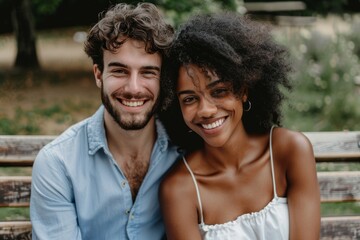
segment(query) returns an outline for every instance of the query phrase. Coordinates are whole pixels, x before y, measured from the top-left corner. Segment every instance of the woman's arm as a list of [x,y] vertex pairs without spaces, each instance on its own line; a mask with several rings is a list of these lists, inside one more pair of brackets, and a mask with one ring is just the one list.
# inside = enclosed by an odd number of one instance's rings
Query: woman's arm
[[201,237],[198,224],[197,199],[194,185],[189,174],[187,177],[185,174],[181,176],[175,173],[167,176],[160,186],[160,204],[164,220],[167,238],[169,240],[182,240],[186,239],[197,240],[201,240]]
[[285,138],[288,138],[287,154],[288,158],[288,163],[286,172],[287,180],[287,192],[290,220],[290,240],[305,239],[319,239],[320,233],[320,193],[317,179],[316,168],[316,164],[311,143],[302,133],[289,131]]

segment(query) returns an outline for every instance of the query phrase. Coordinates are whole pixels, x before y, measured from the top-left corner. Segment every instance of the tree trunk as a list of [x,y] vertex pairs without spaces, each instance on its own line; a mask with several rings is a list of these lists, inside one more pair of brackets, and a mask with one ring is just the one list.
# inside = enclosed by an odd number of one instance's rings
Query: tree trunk
[[36,48],[36,42],[34,21],[31,8],[31,0],[13,0],[13,9],[12,20],[17,43],[17,54],[15,62],[15,68],[26,69],[36,69],[40,67],[37,55]]

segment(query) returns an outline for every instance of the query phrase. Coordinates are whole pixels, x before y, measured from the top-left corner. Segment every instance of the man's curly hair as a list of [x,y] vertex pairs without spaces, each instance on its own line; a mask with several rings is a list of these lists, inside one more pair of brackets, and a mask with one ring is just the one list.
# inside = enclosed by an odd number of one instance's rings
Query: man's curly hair
[[[165,20],[156,6],[150,3],[138,3],[136,6],[124,3],[120,3],[111,7],[106,11],[99,14],[99,20],[91,29],[84,44],[84,51],[92,60],[93,64],[97,64],[101,72],[104,70],[104,62],[103,57],[105,49],[106,50],[114,52],[128,39],[132,39],[145,43],[145,51],[150,54],[155,53],[159,53],[162,57],[162,62],[165,54],[168,51],[174,38],[174,28],[169,24]],[[161,89],[159,99],[161,104],[165,95],[164,89]]]
[[136,6],[122,3],[120,3],[111,7],[106,11],[99,14],[99,20],[90,30],[84,45],[84,51],[92,60],[94,64],[98,64],[100,70],[103,71],[103,56],[104,50],[114,51],[122,45],[128,38],[144,42],[148,53],[152,53],[159,52],[162,56],[171,45],[174,35],[174,30],[172,26],[166,22],[155,5],[148,3],[138,3]]
[[239,98],[246,92],[252,106],[251,110],[243,114],[242,120],[246,131],[250,134],[261,134],[269,131],[272,125],[281,125],[281,102],[285,98],[281,88],[292,89],[287,75],[291,70],[288,59],[288,53],[286,49],[275,42],[269,32],[268,28],[263,24],[253,21],[247,17],[238,15],[234,13],[227,12],[213,15],[196,15],[179,29],[170,51],[164,62],[162,76],[162,88],[167,89],[167,98],[163,107],[168,109],[161,116],[171,137],[175,143],[188,149],[193,149],[199,147],[203,141],[195,134],[189,134],[182,117],[176,94],[177,81],[180,67],[193,64],[205,70],[214,71],[220,79],[231,84],[233,94]]

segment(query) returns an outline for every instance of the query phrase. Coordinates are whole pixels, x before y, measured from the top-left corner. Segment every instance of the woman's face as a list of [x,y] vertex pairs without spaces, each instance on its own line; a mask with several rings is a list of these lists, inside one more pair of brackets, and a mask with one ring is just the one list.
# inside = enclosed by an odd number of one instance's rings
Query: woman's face
[[216,147],[220,147],[227,143],[239,127],[243,128],[241,119],[243,112],[243,103],[247,98],[245,94],[240,100],[232,92],[231,84],[223,81],[217,77],[214,72],[204,70],[194,65],[190,64],[185,67],[184,66],[179,69],[179,75],[177,89],[177,93],[184,120],[187,126],[203,138],[208,145]]

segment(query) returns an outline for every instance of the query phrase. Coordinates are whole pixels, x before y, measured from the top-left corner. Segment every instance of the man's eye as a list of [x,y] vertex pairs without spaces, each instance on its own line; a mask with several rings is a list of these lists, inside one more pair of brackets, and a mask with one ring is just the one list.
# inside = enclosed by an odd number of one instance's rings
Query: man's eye
[[115,69],[111,71],[114,73],[117,74],[126,74],[126,71],[123,69]]
[[149,78],[158,77],[158,73],[154,71],[146,71],[142,73],[143,76],[147,78]]

